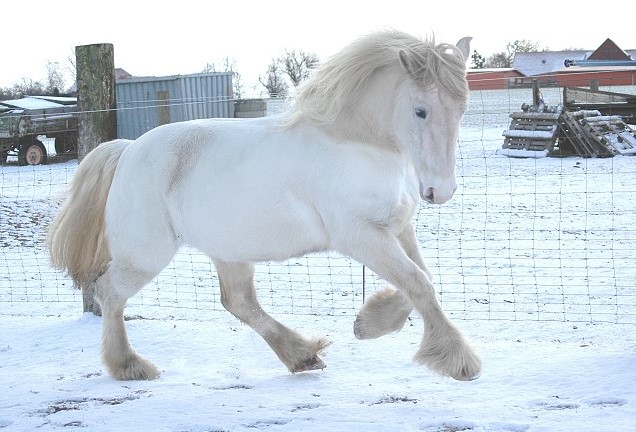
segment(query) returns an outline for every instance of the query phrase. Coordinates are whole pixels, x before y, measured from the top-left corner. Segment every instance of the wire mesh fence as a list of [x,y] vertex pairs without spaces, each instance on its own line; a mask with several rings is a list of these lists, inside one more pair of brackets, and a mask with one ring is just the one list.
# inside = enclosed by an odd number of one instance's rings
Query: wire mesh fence
[[[494,154],[504,141],[501,135],[508,122],[508,116],[530,98],[530,90],[474,91],[460,131],[457,173],[459,188],[454,198],[442,206],[422,204],[414,221],[424,257],[434,274],[434,281],[443,309],[455,318],[470,320],[605,322],[636,324],[636,280],[634,216],[636,212],[636,159],[626,155],[603,159],[572,157],[563,158],[519,159]],[[0,168],[0,313],[56,313],[61,310],[82,310],[81,294],[73,290],[70,278],[50,268],[44,242],[46,227],[54,215],[62,193],[76,171],[77,160],[56,161],[47,165],[19,166],[10,160]],[[355,315],[366,298],[386,283],[351,259],[332,253],[318,253],[281,262],[260,263],[256,267],[255,282],[260,300],[267,311],[278,314]],[[221,309],[217,276],[209,258],[190,247],[183,247],[158,277],[129,302],[128,313],[147,317],[190,316]],[[546,103],[559,103],[560,89],[544,89]],[[270,112],[278,111],[285,101],[272,101]]]

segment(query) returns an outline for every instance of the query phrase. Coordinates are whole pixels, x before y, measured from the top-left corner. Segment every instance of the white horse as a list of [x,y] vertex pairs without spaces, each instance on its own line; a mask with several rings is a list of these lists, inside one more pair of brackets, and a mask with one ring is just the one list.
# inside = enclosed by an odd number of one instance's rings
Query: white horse
[[383,31],[360,38],[328,61],[300,91],[292,108],[284,115],[237,121],[210,119],[175,123],[157,127],[134,141],[118,140],[100,145],[82,160],[70,187],[69,196],[49,228],[47,242],[53,267],[66,271],[80,288],[93,290],[103,313],[102,359],[113,377],[121,380],[157,378],[159,369],[136,353],[128,342],[123,315],[127,300],[151,281],[171,260],[182,244],[190,244],[212,258],[219,276],[222,303],[227,310],[258,332],[292,373],[326,367],[319,356],[329,343],[323,338],[309,340],[270,317],[259,305],[253,283],[254,263],[269,260],[283,260],[313,252],[333,250],[359,261],[394,286],[372,296],[360,310],[353,329],[358,339],[375,338],[401,329],[414,308],[425,320],[424,336],[415,360],[442,374],[461,380],[477,378],[482,363],[460,331],[449,321],[437,302],[429,271],[421,255],[411,221],[420,199],[440,205],[452,197],[456,189],[455,158],[459,126],[469,95],[465,74],[470,38],[461,39],[457,45],[439,44],[395,31]]

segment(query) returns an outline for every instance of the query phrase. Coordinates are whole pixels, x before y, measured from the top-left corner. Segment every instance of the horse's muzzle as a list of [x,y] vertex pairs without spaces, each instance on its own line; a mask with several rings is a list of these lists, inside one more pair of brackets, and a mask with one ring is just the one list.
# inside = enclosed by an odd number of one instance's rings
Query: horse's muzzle
[[457,188],[457,187],[453,188],[450,194],[445,194],[433,187],[425,187],[420,182],[420,197],[425,201],[432,204],[442,204],[448,201],[454,194]]

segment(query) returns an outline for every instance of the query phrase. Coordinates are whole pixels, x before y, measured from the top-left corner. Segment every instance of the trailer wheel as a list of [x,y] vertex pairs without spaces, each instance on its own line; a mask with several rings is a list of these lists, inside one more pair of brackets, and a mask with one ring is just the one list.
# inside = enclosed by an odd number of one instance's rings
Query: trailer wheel
[[47,160],[47,154],[46,149],[42,143],[42,142],[34,138],[22,141],[20,144],[18,152],[18,165],[22,166],[25,165],[36,165],[45,164]]

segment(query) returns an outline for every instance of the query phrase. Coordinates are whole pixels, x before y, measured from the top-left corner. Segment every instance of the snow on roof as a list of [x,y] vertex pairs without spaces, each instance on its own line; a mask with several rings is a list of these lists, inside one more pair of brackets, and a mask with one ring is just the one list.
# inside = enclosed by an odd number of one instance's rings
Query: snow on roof
[[[553,73],[564,69],[564,62],[566,59],[571,60],[587,60],[596,50],[578,50],[574,51],[554,51],[532,52],[519,52],[515,54],[512,67],[517,70],[525,76],[533,76]],[[625,53],[631,56],[632,59],[636,59],[636,50],[626,50]]]
[[56,108],[69,104],[64,104],[55,102],[50,100],[43,99],[36,97],[28,96],[20,99],[10,100],[6,100],[0,101],[0,105],[4,105],[11,109],[41,109]]
[[61,96],[29,96],[27,97],[35,98],[52,102],[64,105],[73,105],[77,104],[77,98],[75,97]]
[[515,54],[513,61],[513,68],[517,70],[526,76],[532,76],[546,74],[564,68],[564,59],[581,60],[586,59],[594,51],[546,51],[542,52],[519,52]]

